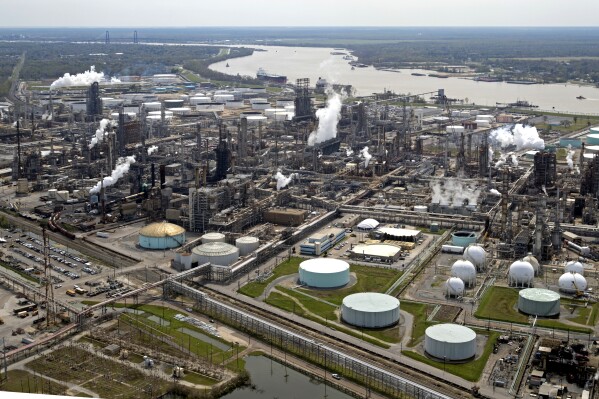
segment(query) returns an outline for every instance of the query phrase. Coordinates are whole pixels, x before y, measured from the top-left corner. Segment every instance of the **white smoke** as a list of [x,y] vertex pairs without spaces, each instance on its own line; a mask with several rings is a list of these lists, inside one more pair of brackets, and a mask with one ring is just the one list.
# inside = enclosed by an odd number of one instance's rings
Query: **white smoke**
[[566,159],[569,169],[572,170],[574,169],[573,158],[575,151],[573,150],[571,150],[571,145],[568,145],[568,151]]
[[505,154],[500,154],[500,159],[494,164],[495,168],[498,168],[504,164],[505,164],[507,159]]
[[346,151],[346,156],[348,157],[352,155],[353,155],[354,152],[352,152],[354,151],[348,148]]
[[362,156],[365,160],[365,167],[368,167],[370,161],[372,157],[372,156],[368,151],[368,145],[361,150],[361,158]]
[[151,154],[158,150],[158,146],[152,146],[147,149],[147,154],[149,155],[153,155]]
[[441,205],[450,205],[456,207],[462,207],[467,201],[467,205],[476,205],[482,190],[473,183],[469,183],[449,178],[451,179],[445,179],[442,184],[439,182],[430,183],[432,199],[431,203],[438,203]]
[[488,192],[491,194],[497,196],[502,196],[500,192],[499,191],[495,189],[492,189]]
[[342,100],[340,95],[336,92],[330,91],[327,101],[327,106],[316,111],[316,116],[319,121],[317,130],[311,132],[308,138],[308,146],[313,146],[318,143],[324,142],[337,136],[337,125],[340,119],[341,114]]
[[91,195],[99,192],[103,184],[104,187],[108,187],[113,185],[122,177],[128,172],[131,164],[135,163],[135,156],[129,156],[124,158],[120,158],[117,160],[117,164],[115,168],[112,172],[110,176],[104,177],[102,181],[97,183],[90,191]]
[[288,176],[290,177],[285,177],[281,172],[279,169],[274,177],[277,181],[277,191],[278,191],[286,187],[293,179],[298,177],[298,175],[293,173]]
[[122,83],[119,79],[113,77],[111,78],[107,77],[103,72],[96,72],[95,66],[91,66],[89,70],[75,75],[71,75],[70,73],[66,73],[61,77],[56,80],[51,84],[50,88],[54,89],[59,87],[78,86],[89,86],[95,82],[104,83]]
[[536,127],[530,126],[525,126],[521,124],[517,124],[513,126],[505,126],[495,130],[490,133],[489,138],[493,146],[502,148],[506,148],[512,145],[515,145],[517,150],[530,149],[537,150],[541,150],[545,148],[544,140],[540,138]]
[[511,159],[513,166],[517,167],[519,164],[518,159],[516,155],[512,153],[511,155]]
[[100,122],[99,128],[96,130],[95,135],[92,139],[89,145],[90,149],[94,147],[99,141],[103,140],[107,128],[110,127],[116,126],[117,122],[110,120],[106,119],[102,119]]

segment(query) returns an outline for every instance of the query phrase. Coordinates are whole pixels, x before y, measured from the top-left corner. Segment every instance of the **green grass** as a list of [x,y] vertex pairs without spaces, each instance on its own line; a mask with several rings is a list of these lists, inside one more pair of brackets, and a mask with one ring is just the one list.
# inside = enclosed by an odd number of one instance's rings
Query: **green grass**
[[[36,376],[24,370],[10,370],[8,373],[8,379],[0,384],[0,391],[43,394],[54,395],[64,395],[68,388],[64,385],[56,383],[40,376]],[[3,372],[2,375],[4,377]]]
[[300,316],[305,317],[307,313],[299,306],[298,306],[294,300],[278,292],[272,291],[268,297],[265,301],[266,303],[281,309]]
[[[517,289],[506,287],[490,287],[485,294],[480,303],[474,316],[480,319],[486,319],[523,324],[528,324],[529,317],[517,311],[517,304],[519,292]],[[536,325],[540,327],[560,329],[583,333],[587,333],[592,332],[592,328],[580,327],[564,323],[556,319],[538,319]],[[576,323],[577,317],[568,320]],[[583,323],[578,323],[585,325],[586,321]]]
[[300,290],[309,294],[340,306],[344,297],[353,293],[368,292],[384,292],[401,276],[402,272],[395,270],[367,266],[351,265],[349,270],[357,275],[357,283],[350,287],[334,290],[319,290],[302,289]]
[[283,262],[276,267],[269,278],[262,282],[250,282],[239,289],[238,292],[253,298],[260,297],[269,283],[282,276],[293,274],[298,272],[299,264],[306,259],[297,257],[293,257],[288,260]]
[[40,282],[39,279],[35,277],[28,273],[26,273],[21,270],[14,268],[10,266],[6,263],[0,260],[0,267],[2,267],[12,272],[17,274],[25,279],[33,282],[37,284],[41,283]]
[[[296,299],[311,312],[325,319],[332,320],[338,320],[337,316],[335,313],[336,307],[307,296],[299,292],[279,286],[278,285],[276,289]],[[299,308],[297,305],[295,309]]]
[[482,355],[475,360],[467,363],[455,364],[444,363],[443,361],[436,361],[418,353],[405,350],[402,353],[407,356],[418,361],[448,372],[472,382],[478,381],[493,349],[493,345],[496,341],[500,333],[496,332],[491,332],[488,336],[486,344]]
[[207,386],[211,386],[217,383],[218,381],[191,371],[185,371],[184,375],[183,380],[197,385]]
[[412,328],[412,335],[408,347],[415,347],[422,339],[425,333],[426,328],[435,323],[427,322],[427,316],[430,310],[432,311],[433,306],[414,302],[402,301],[400,305],[401,310],[408,312],[414,317]]

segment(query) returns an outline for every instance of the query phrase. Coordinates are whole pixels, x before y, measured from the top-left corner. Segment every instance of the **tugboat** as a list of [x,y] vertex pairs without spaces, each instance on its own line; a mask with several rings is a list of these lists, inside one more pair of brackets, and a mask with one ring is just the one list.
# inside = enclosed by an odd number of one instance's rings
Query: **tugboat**
[[227,69],[229,66],[228,62],[226,65]]
[[287,80],[287,77],[283,75],[279,75],[273,74],[266,72],[263,68],[259,68],[257,73],[256,75],[258,79],[272,82],[282,84],[286,84]]
[[575,97],[579,100],[582,100],[587,99],[583,96],[582,95]]

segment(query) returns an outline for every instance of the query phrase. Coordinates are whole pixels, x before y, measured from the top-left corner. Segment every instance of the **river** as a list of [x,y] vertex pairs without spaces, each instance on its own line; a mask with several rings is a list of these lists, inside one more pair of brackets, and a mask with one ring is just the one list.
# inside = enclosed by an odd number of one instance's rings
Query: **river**
[[[255,77],[258,68],[263,68],[270,73],[286,75],[289,83],[294,83],[297,78],[310,78],[312,86],[319,77],[325,78],[330,82],[353,85],[357,95],[367,95],[385,90],[391,90],[397,93],[408,93],[415,94],[432,92],[441,88],[445,89],[445,94],[450,98],[464,99],[482,106],[495,106],[497,102],[508,103],[523,100],[539,106],[541,110],[572,112],[583,114],[599,114],[599,88],[569,84],[542,84],[530,85],[510,84],[503,82],[478,82],[468,79],[453,77],[445,79],[426,76],[412,76],[412,72],[429,73],[433,71],[403,69],[396,72],[377,70],[372,67],[352,69],[342,55],[331,55],[332,48],[266,46],[246,46],[266,51],[256,51],[250,56],[231,59],[210,65],[211,70],[233,75],[239,74]],[[586,100],[578,100],[576,96],[584,96]]]

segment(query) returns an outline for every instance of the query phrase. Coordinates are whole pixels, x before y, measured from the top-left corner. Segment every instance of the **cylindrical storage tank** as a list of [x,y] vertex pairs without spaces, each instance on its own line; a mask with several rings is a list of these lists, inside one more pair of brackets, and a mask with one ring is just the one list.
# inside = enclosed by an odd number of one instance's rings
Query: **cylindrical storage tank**
[[533,267],[535,276],[538,276],[540,267],[540,265],[538,261],[533,255],[532,253],[528,253],[527,256],[522,259],[524,261],[530,263]]
[[275,117],[273,116],[276,114],[283,113],[286,111],[282,108],[269,108],[264,110],[264,114],[269,118]]
[[255,251],[259,248],[259,239],[256,237],[247,236],[236,239],[235,244],[238,249],[239,247],[240,256],[244,256],[249,254]]
[[162,106],[163,105],[159,102],[147,102],[142,104],[142,106],[148,111],[160,111]]
[[49,189],[48,192],[48,197],[51,201],[52,200],[56,199],[58,189]]
[[446,126],[446,133],[463,133],[465,130],[466,129],[462,126]]
[[250,104],[259,103],[268,103],[268,99],[266,98],[253,98],[249,100]]
[[282,112],[278,113],[276,113],[271,117],[276,121],[283,121],[288,120],[290,114],[287,112]]
[[193,258],[191,253],[187,252],[180,254],[180,258],[179,262],[183,265],[185,270],[190,270],[193,262]]
[[225,105],[226,104],[222,103],[210,102],[212,103],[205,103],[197,104],[195,109],[199,112],[209,112],[207,113],[216,112],[220,112],[224,111],[224,107]]
[[222,102],[233,101],[235,100],[235,96],[232,94],[216,94],[213,96],[213,100],[216,102]]
[[152,223],[139,230],[139,243],[140,247],[148,249],[166,249],[179,247],[185,243],[185,229],[180,226],[166,222],[159,223]]
[[581,274],[577,273],[565,273],[558,279],[558,284],[560,291],[572,294],[582,292],[586,290],[587,286],[587,282],[585,278]]
[[581,148],[581,143],[582,143],[581,139],[577,138],[570,138],[564,137],[559,139],[559,146],[565,148],[571,147],[572,148]]
[[534,278],[534,269],[532,265],[528,262],[522,261],[516,261],[509,267],[508,276],[508,282],[510,285],[521,286],[525,286],[529,287],[532,286]]
[[490,122],[487,120],[480,120],[478,119],[474,121],[476,123],[478,127],[490,127]]
[[592,127],[589,129],[589,133],[594,134],[599,134],[599,127]]
[[245,117],[247,118],[248,124],[255,125],[261,124],[259,123],[265,124],[267,120],[267,117],[262,115],[253,115]]
[[451,270],[451,274],[453,277],[457,277],[461,279],[466,285],[471,286],[475,285],[476,281],[476,269],[472,262],[465,260],[458,260],[452,265]]
[[588,145],[584,147],[586,148],[585,149],[586,153],[595,154],[599,153],[599,145]]
[[518,310],[526,314],[544,317],[548,317],[558,315],[560,312],[560,295],[553,291],[545,289],[535,288],[529,288],[520,290],[518,302]]
[[196,97],[191,97],[189,100],[190,105],[194,105],[206,103],[210,103],[211,101],[212,100],[208,97],[202,96],[194,96]]
[[479,120],[486,120],[491,123],[491,121],[492,123],[495,119],[493,115],[484,115],[480,114],[482,115],[478,115],[476,119]]
[[462,111],[456,110],[452,110],[451,112],[451,116],[454,117],[458,117],[460,116],[460,112]]
[[238,109],[243,107],[243,101],[240,101],[234,100],[232,101],[226,101],[225,106],[226,108],[231,109]]
[[392,296],[386,294],[366,292],[368,293],[358,293],[346,296],[342,301],[341,312],[341,317],[344,322],[362,328],[381,328],[390,326],[398,323],[400,316],[400,303],[398,299]]
[[271,109],[271,104],[267,102],[255,102],[251,104],[253,110],[262,110]]
[[458,231],[451,234],[452,240],[452,245],[466,247],[470,245],[475,243],[477,238],[476,234],[474,232],[466,231]]
[[179,98],[185,102],[188,102],[189,100],[189,95],[185,94],[182,94],[178,97],[181,97]]
[[593,128],[591,128],[591,133],[586,135],[586,144],[589,145],[599,145],[599,132],[593,132]]
[[196,247],[192,250],[194,262],[198,262],[199,265],[206,263],[223,266],[230,266],[239,259],[239,249],[229,244],[221,242],[207,242],[209,243],[202,244]]
[[188,107],[182,107],[178,108],[170,108],[170,109],[174,115],[187,115],[191,114],[191,109]]
[[464,258],[472,263],[478,271],[483,271],[486,267],[486,262],[487,254],[483,247],[473,244],[471,244],[465,249],[464,254]]
[[179,108],[183,107],[184,103],[184,101],[180,99],[167,99],[169,100],[164,100],[164,104],[165,108],[169,109],[174,108]]
[[344,286],[349,283],[350,277],[350,268],[348,263],[341,260],[330,258],[318,258],[306,260],[300,263],[299,268],[299,280],[301,284],[317,288],[331,288]]
[[112,98],[104,100],[103,101],[102,103],[104,107],[110,108],[118,106],[124,103],[124,99],[117,99]]
[[[162,111],[151,111],[147,113],[150,116],[160,116],[162,115]],[[172,117],[173,115],[173,111],[169,110],[166,110],[164,111],[165,117]]]
[[87,103],[85,102],[73,102],[69,105],[71,106],[71,110],[74,112],[86,111],[87,107]]
[[472,358],[476,355],[476,333],[470,328],[456,324],[437,324],[427,328],[425,332],[425,337],[424,348],[427,354],[438,359],[453,361],[460,361]]
[[205,234],[201,236],[201,240],[203,244],[213,242],[220,242],[224,243],[226,238],[224,234],[216,232],[211,232]]
[[276,101],[276,106],[279,107],[294,106],[294,100],[292,99],[280,99]]
[[450,297],[456,297],[463,296],[465,288],[465,284],[464,284],[463,280],[458,277],[451,277],[445,281],[445,287],[446,295]]
[[469,110],[464,110],[466,111],[461,111],[459,115],[460,117],[465,118],[469,118],[471,115]]
[[428,209],[426,205],[417,205],[413,207],[413,210],[416,212],[423,213],[427,212]]
[[566,273],[577,273],[581,275],[584,275],[584,266],[581,262],[577,261],[570,261],[566,263],[565,270]]

